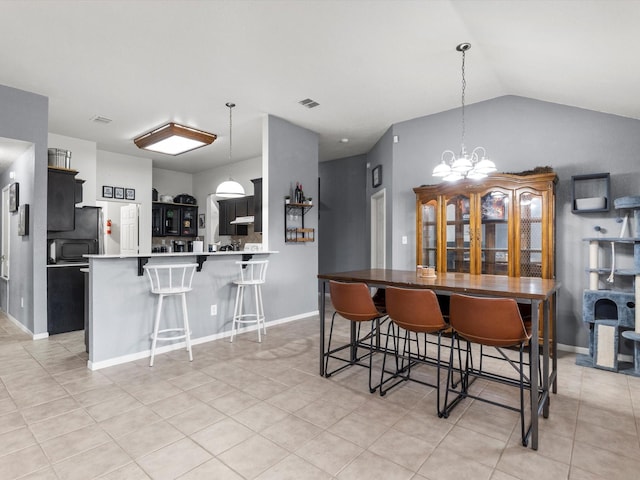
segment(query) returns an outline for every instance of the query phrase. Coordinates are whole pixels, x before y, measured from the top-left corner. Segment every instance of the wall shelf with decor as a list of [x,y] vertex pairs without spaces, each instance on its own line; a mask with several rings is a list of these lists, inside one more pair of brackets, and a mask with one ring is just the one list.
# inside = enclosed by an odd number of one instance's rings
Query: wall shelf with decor
[[285,217],[284,221],[285,229],[285,242],[292,242],[296,243],[307,242],[315,242],[315,228],[305,228],[304,223],[304,215],[314,206],[310,203],[285,203],[284,213]]
[[610,209],[610,173],[598,173],[594,174],[579,175],[571,177],[572,191],[572,213],[579,213],[608,212]]

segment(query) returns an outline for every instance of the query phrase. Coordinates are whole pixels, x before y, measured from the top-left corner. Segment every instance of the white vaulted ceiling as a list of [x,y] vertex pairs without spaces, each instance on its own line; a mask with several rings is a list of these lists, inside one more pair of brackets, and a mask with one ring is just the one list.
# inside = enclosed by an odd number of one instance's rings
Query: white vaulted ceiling
[[[194,173],[228,162],[228,100],[238,104],[233,113],[233,157],[237,160],[261,155],[261,118],[268,113],[319,133],[321,161],[366,153],[393,123],[458,107],[460,103],[460,54],[454,50],[457,43],[470,42],[473,48],[467,55],[467,104],[506,95],[517,95],[640,119],[640,65],[636,50],[640,17],[640,1],[630,0],[392,1],[316,1],[312,0],[286,1],[14,1],[0,0],[0,84],[49,96],[49,132],[97,142],[98,149],[153,158],[156,167]],[[212,145],[177,157],[144,154],[133,145],[133,137],[171,120],[219,134],[218,140]],[[297,103],[308,97],[321,104],[310,110]],[[97,114],[113,120],[108,125],[90,120]]]

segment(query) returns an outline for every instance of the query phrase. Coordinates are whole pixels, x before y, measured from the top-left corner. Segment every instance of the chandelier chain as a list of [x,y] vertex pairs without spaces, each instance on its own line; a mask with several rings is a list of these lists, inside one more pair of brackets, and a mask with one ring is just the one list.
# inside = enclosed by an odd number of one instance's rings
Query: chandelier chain
[[465,58],[466,50],[462,49],[462,68],[461,66],[462,77],[461,102],[462,130],[461,145],[464,150],[465,140],[466,127],[465,120],[465,93],[466,89],[465,66]]

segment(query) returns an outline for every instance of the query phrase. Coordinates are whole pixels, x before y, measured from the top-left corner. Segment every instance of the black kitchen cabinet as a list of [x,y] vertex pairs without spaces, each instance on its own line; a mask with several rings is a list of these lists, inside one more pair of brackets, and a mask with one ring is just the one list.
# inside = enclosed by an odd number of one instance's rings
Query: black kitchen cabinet
[[193,237],[197,236],[197,217],[198,207],[194,205],[184,205],[154,202],[152,206],[152,236],[156,237],[173,236],[178,236]]
[[262,233],[262,178],[252,179],[254,187],[253,205],[254,225],[254,232]]
[[84,320],[85,276],[80,266],[47,266],[48,293],[47,298],[47,330],[50,335],[80,330],[84,329]]
[[48,168],[48,175],[47,216],[47,230],[52,231],[67,231],[74,230],[75,223],[76,179],[77,171],[62,169]]
[[229,223],[238,217],[251,215],[254,209],[253,202],[253,196],[248,196],[244,197],[223,200],[219,200],[219,235],[239,236],[248,235],[248,225],[237,225]]

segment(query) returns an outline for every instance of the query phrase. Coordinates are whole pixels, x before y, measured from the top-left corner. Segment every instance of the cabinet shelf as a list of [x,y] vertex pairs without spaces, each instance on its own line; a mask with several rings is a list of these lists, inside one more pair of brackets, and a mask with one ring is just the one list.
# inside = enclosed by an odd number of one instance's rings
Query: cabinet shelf
[[[584,213],[607,212],[610,210],[610,173],[598,173],[596,174],[579,175],[571,177],[572,191],[572,213]],[[578,200],[595,201],[602,198],[604,206],[601,208],[579,208]]]

